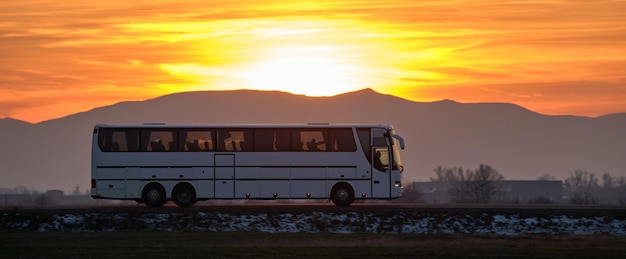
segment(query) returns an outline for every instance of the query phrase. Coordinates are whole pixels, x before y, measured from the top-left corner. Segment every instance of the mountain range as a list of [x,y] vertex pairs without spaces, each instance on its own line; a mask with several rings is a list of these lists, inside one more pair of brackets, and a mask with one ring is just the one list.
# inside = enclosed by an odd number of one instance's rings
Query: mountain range
[[310,97],[275,91],[238,90],[234,91],[209,91],[176,93],[148,100],[123,102],[35,124],[8,118],[0,120],[0,188],[11,188],[21,185],[38,190],[60,189],[68,192],[78,184],[83,191],[90,186],[90,160],[92,131],[95,124],[138,124],[151,122],[195,124],[200,123],[304,123],[317,122],[340,123],[381,123],[394,125],[398,134],[404,137],[407,148],[401,153],[405,168],[404,181],[425,181],[434,176],[436,166],[475,169],[481,164],[488,164],[501,173],[507,180],[530,180],[549,173],[562,181],[575,170],[583,170],[600,175],[606,173],[616,176],[626,176],[626,112],[597,117],[543,115],[513,104],[499,103],[460,103],[449,100],[430,102],[415,102],[365,89],[331,97]]

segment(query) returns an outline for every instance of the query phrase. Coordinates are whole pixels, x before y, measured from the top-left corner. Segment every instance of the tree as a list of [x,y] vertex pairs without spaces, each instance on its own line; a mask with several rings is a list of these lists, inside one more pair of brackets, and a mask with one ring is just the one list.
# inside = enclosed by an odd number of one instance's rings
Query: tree
[[607,173],[602,175],[602,185],[599,189],[597,193],[598,200],[603,203],[610,204],[618,204],[623,205],[626,200],[622,196],[622,191],[626,185],[626,180],[625,176],[615,177]]
[[605,188],[618,188],[624,186],[626,186],[626,178],[623,176],[618,177],[614,177],[607,173],[604,173],[602,177],[602,187]]
[[466,181],[464,172],[462,168],[446,168],[439,166],[435,170],[436,177],[431,179],[432,182],[439,182],[444,184],[448,186],[447,192],[449,197],[452,202],[464,202],[461,198],[465,196],[467,192],[465,182]]
[[433,182],[437,181],[442,182],[456,182],[464,180],[463,168],[446,168],[439,166],[435,169],[436,177],[434,178],[430,178]]
[[479,203],[489,203],[495,199],[500,197],[503,193],[503,186],[502,182],[504,178],[498,171],[494,169],[490,166],[481,164],[474,172],[467,172],[467,183],[470,185],[473,196],[474,202]]
[[488,165],[481,164],[475,171],[469,170],[463,171],[463,168],[447,168],[439,167],[435,168],[436,178],[431,178],[431,181],[449,182],[448,194],[453,202],[462,203],[475,203],[486,204],[492,202],[498,198],[503,194],[503,186],[502,182],[505,178],[496,170]]
[[563,184],[565,193],[569,196],[569,204],[598,204],[598,199],[595,193],[597,192],[599,187],[598,180],[594,173],[590,173],[586,171],[577,169],[565,180]]

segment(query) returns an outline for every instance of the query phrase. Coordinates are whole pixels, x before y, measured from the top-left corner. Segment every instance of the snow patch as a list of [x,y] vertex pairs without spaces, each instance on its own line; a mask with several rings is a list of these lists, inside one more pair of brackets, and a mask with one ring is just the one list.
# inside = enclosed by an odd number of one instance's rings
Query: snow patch
[[291,233],[295,232],[312,233],[324,232],[333,233],[365,233],[456,234],[485,234],[508,235],[535,234],[563,234],[586,235],[599,234],[626,235],[626,219],[607,216],[579,216],[561,215],[525,216],[518,214],[459,214],[449,215],[445,214],[431,215],[409,212],[391,214],[371,212],[326,212],[312,211],[296,213],[267,213],[233,214],[222,212],[147,213],[142,214],[122,213],[62,213],[44,217],[40,215],[32,217],[26,217],[17,213],[4,213],[4,220],[0,222],[1,229],[14,230],[61,231],[83,232],[131,230],[166,231],[211,231],[215,232],[256,231],[272,233],[285,232]]

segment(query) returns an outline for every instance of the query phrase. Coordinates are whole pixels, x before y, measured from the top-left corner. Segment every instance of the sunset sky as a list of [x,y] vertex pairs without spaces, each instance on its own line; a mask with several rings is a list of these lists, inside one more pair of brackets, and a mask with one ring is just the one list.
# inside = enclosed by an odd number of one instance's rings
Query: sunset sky
[[0,118],[10,117],[31,122],[38,122],[128,100],[143,100],[175,92],[209,90],[251,89],[278,90],[314,96],[326,96],[366,88],[416,101],[430,101],[449,99],[461,102],[503,102],[514,103],[543,114],[567,114],[595,116],[626,111],[626,1],[579,0],[407,1],[237,1],[108,0],[104,1],[65,0],[2,0],[0,4]]

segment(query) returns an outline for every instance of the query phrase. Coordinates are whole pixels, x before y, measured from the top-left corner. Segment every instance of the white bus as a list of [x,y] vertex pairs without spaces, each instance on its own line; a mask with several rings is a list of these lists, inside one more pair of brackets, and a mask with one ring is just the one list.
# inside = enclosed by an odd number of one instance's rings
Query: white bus
[[169,200],[182,207],[190,206],[200,200],[221,199],[330,199],[338,206],[348,206],[356,199],[392,199],[400,197],[402,189],[401,178],[402,166],[399,149],[405,147],[402,138],[395,134],[393,126],[388,125],[358,124],[352,125],[320,123],[309,124],[247,125],[173,125],[152,123],[140,125],[96,125],[93,131],[91,177],[91,196],[95,199],[133,200],[154,207],[162,206]]

